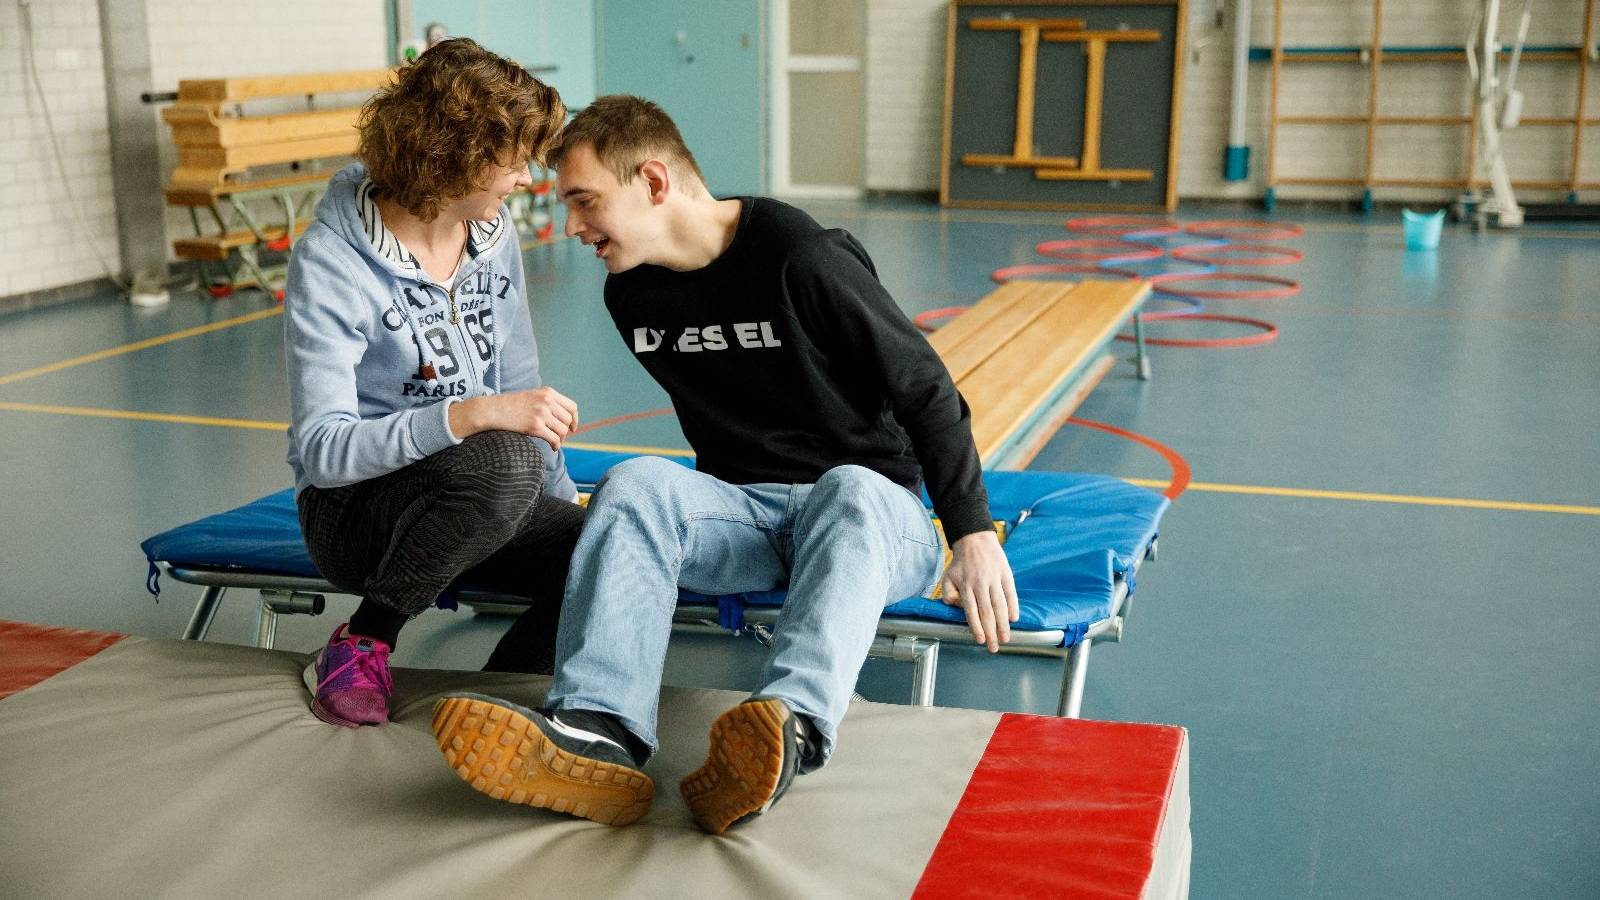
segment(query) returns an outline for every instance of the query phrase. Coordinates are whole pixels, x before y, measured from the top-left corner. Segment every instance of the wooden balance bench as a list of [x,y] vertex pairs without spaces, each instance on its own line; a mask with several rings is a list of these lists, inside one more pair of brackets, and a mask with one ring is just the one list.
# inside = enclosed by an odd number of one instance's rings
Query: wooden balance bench
[[1149,379],[1150,367],[1145,355],[1141,308],[1151,289],[1145,280],[1088,281],[1077,282],[1010,281],[930,336],[930,342],[940,354],[972,411],[974,438],[985,469],[1012,470],[1024,468],[1115,363],[1109,348],[1118,331],[1132,320],[1136,347],[1135,363],[1139,379]]

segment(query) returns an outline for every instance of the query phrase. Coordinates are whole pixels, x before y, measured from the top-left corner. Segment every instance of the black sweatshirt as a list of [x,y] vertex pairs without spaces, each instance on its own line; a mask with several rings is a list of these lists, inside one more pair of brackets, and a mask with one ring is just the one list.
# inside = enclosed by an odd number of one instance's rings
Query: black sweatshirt
[[866,467],[915,492],[924,477],[949,541],[993,527],[966,404],[941,360],[880,284],[868,254],[847,231],[825,230],[803,211],[769,198],[742,198],[739,224],[731,245],[705,268],[683,273],[648,264],[607,277],[604,300],[617,328],[646,370],[670,394],[684,433],[698,456],[697,469],[729,483],[813,483],[828,469],[849,463]]

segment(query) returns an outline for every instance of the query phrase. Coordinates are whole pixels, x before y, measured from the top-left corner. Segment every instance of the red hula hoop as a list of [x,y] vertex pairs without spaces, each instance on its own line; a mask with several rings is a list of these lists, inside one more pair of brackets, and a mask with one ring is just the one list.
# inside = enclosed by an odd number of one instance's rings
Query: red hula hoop
[[[1194,348],[1237,348],[1262,345],[1275,341],[1279,335],[1279,328],[1272,323],[1252,318],[1202,313],[1180,317],[1189,321],[1198,320],[1227,322],[1245,325],[1259,329],[1261,333],[1229,338],[1201,339],[1145,338],[1146,345]],[[1135,335],[1117,334],[1116,339],[1120,341],[1135,342]]]
[[968,310],[971,306],[952,306],[927,310],[916,314],[912,320],[914,325],[923,332],[931,333],[937,330],[937,326],[933,324],[937,320],[957,315]]
[[[1294,296],[1300,292],[1302,286],[1295,280],[1273,276],[1245,273],[1213,272],[1209,273],[1165,273],[1148,277],[1158,292],[1194,299],[1251,300],[1281,299]],[[1275,286],[1256,290],[1199,290],[1174,288],[1167,285],[1190,281],[1228,281],[1247,282]]]
[[1230,238],[1236,235],[1246,235],[1257,240],[1274,240],[1300,237],[1304,232],[1300,226],[1290,223],[1271,222],[1262,220],[1240,220],[1218,219],[1193,222],[1185,226],[1185,232],[1212,237]]
[[1108,235],[1116,237],[1136,233],[1147,234],[1154,236],[1178,233],[1181,229],[1180,224],[1164,218],[1153,216],[1111,216],[1080,217],[1068,220],[1064,225],[1069,231]]
[[1107,275],[1130,279],[1140,277],[1136,273],[1084,264],[1022,264],[998,268],[991,273],[991,278],[995,283],[1003,284],[1010,280],[1029,275],[1067,274]]
[[1110,238],[1089,238],[1045,241],[1036,245],[1035,251],[1044,256],[1072,261],[1103,262],[1128,262],[1160,258],[1165,249],[1154,245],[1136,243]]
[[[1269,265],[1287,265],[1301,262],[1304,257],[1302,252],[1296,249],[1265,244],[1230,243],[1218,245],[1198,245],[1177,247],[1170,250],[1171,256],[1176,259],[1219,266]],[[1236,256],[1240,251],[1257,254],[1253,256]]]

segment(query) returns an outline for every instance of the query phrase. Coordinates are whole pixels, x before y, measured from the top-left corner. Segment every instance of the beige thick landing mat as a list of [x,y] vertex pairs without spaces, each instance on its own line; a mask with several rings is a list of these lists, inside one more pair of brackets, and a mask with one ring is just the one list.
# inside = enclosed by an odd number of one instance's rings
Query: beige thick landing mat
[[[547,678],[396,669],[393,723],[356,730],[329,726],[311,716],[301,676],[307,656],[249,648],[129,637],[0,701],[0,895],[10,897],[546,896],[557,897],[891,897],[967,895],[992,860],[967,858],[958,845],[967,833],[1023,833],[1019,854],[1049,854],[1025,864],[1058,888],[1094,856],[1132,896],[1179,896],[1188,872],[1187,750],[1179,729],[860,703],[853,706],[841,730],[840,749],[829,767],[800,779],[773,812],[715,839],[695,829],[677,791],[678,781],[703,761],[710,722],[743,697],[735,693],[667,688],[662,694],[661,751],[646,769],[658,784],[655,805],[641,822],[619,829],[489,799],[466,786],[444,763],[429,731],[431,706],[443,694],[468,689],[533,707],[542,701]],[[1018,752],[989,746],[1006,732],[1005,721],[1042,731],[1021,740],[1068,740],[1076,725],[1177,733],[1161,775],[1124,806],[1143,847],[1084,834],[1105,831],[1071,811],[1105,804],[1064,796],[1059,779],[1017,777]],[[31,625],[0,631],[0,657],[24,642]],[[1118,782],[1116,758],[1092,783]],[[1032,804],[1004,796],[1014,784]]]

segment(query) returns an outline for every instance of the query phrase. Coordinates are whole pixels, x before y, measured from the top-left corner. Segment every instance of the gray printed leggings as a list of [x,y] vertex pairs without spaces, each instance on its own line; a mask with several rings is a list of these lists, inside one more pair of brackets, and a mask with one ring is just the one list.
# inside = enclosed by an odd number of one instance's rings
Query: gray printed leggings
[[336,488],[306,487],[297,498],[301,527],[312,559],[329,582],[403,617],[423,613],[464,571],[473,570],[473,581],[532,601],[492,653],[487,670],[549,673],[553,667],[554,645],[568,565],[584,519],[584,509],[568,500],[545,496],[543,459],[528,437],[507,431],[484,432],[387,475]]

